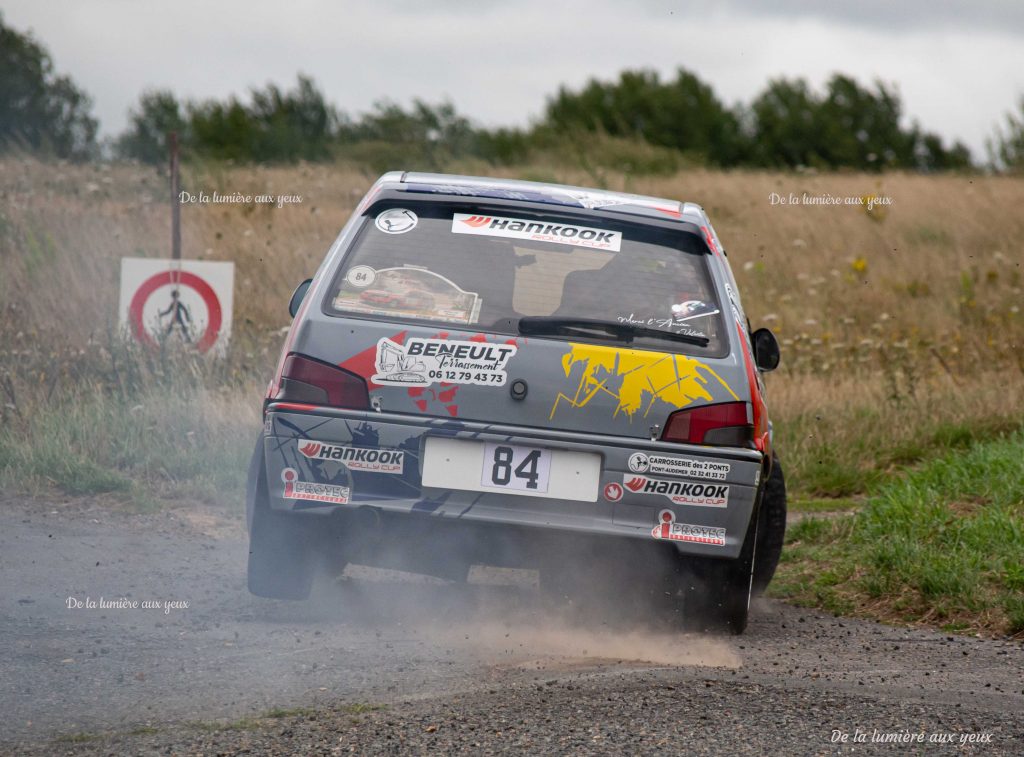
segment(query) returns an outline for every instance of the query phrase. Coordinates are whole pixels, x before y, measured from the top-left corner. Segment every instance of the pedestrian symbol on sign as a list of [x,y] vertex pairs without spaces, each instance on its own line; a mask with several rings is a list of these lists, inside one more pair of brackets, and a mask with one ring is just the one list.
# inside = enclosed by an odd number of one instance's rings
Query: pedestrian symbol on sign
[[164,330],[165,335],[169,337],[176,326],[180,328],[182,337],[188,344],[192,342],[191,328],[193,323],[189,308],[181,301],[179,290],[176,288],[171,291],[171,304],[164,310],[159,311],[159,315],[162,324],[164,317],[171,316]]

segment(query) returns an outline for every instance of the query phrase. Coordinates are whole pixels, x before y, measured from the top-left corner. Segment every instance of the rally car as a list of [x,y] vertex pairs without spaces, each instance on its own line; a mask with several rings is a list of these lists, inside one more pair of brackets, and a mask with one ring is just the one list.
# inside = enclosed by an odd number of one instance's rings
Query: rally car
[[[751,594],[767,585],[779,558],[785,525],[785,492],[781,468],[775,455],[761,374],[779,364],[778,343],[766,328],[751,333],[725,252],[703,208],[691,203],[559,185],[394,171],[377,180],[328,252],[316,275],[296,288],[290,305],[293,321],[265,399],[263,428],[250,467],[247,503],[250,546],[247,583],[252,594],[272,598],[305,599],[318,566],[337,573],[349,562],[408,570],[459,580],[476,564],[539,568],[541,589],[557,594],[583,588],[614,598],[657,595],[684,615],[739,634],[746,626]],[[366,292],[429,291],[422,310]]]

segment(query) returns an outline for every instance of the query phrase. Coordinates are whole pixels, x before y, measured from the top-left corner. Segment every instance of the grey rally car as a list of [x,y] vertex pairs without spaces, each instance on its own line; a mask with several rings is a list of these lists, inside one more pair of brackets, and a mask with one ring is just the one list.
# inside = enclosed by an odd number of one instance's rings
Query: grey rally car
[[751,334],[724,250],[703,209],[696,204],[558,185],[445,175],[393,172],[377,180],[329,251],[314,278],[297,287],[290,306],[294,320],[265,400],[265,424],[250,466],[247,509],[250,538],[248,589],[259,597],[307,598],[314,573],[358,563],[464,579],[473,564],[539,568],[541,588],[555,597],[581,592],[619,603],[652,598],[683,615],[739,634],[746,626],[750,596],[768,583],[779,559],[785,524],[785,487],[775,455],[760,373],[779,364],[778,343],[765,328]]

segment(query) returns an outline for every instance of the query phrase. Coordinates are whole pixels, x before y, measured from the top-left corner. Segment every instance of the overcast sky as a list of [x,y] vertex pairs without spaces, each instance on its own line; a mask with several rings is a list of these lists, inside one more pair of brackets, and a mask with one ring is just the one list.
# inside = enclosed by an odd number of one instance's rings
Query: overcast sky
[[330,101],[355,115],[384,97],[405,105],[415,96],[434,103],[448,97],[460,111],[482,125],[524,125],[541,114],[546,97],[563,84],[577,88],[592,77],[612,79],[624,68],[653,68],[668,78],[682,65],[710,84],[725,103],[748,102],[775,76],[804,76],[817,88],[835,71],[851,74],[865,85],[878,78],[899,88],[907,115],[946,138],[964,140],[979,159],[984,157],[984,140],[1024,93],[1024,3],[1017,0],[851,0],[835,3],[782,0],[767,7],[755,0],[676,2],[669,0],[530,0],[497,2],[449,0],[379,0],[373,3],[323,0],[174,0],[0,0],[6,24],[20,30],[31,29],[53,56],[58,72],[69,73],[93,98],[103,134],[116,134],[126,126],[127,112],[145,88],[169,88],[184,98],[225,97],[271,81],[290,88],[299,70],[312,76]]

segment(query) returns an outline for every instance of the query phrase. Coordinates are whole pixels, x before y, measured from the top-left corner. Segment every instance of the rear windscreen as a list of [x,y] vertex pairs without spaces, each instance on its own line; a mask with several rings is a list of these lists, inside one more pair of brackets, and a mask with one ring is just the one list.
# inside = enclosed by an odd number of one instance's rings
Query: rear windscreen
[[[517,334],[516,323],[525,316],[592,319],[708,339],[707,347],[672,341],[672,350],[720,354],[723,346],[721,308],[710,281],[705,254],[697,238],[685,232],[597,219],[534,213],[507,208],[490,212],[440,204],[409,204],[374,208],[338,274],[328,303],[334,313],[408,322],[425,322],[499,333]],[[653,335],[635,339],[636,345],[667,349],[669,339]]]

